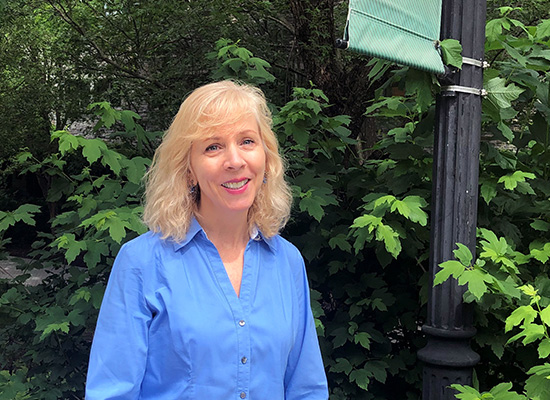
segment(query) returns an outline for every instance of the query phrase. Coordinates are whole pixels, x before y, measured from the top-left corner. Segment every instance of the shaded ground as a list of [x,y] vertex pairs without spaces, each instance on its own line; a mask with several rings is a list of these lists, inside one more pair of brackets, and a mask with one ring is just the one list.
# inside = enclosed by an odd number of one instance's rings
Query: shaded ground
[[[4,260],[0,260],[0,279],[12,279],[17,276],[23,274],[23,271],[17,268],[18,262],[26,262],[26,259],[22,258],[14,257],[9,257]],[[24,283],[27,285],[36,285],[40,283],[48,274],[48,272],[41,270],[34,269],[30,271],[31,277]]]

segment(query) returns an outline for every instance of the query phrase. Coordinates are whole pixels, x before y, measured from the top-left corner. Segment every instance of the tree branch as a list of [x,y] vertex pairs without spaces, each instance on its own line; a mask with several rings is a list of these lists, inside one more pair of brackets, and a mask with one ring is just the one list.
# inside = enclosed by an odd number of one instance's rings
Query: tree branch
[[134,70],[125,67],[121,65],[108,56],[94,40],[89,36],[88,36],[83,27],[82,27],[72,19],[68,12],[61,7],[60,7],[52,0],[48,0],[48,2],[57,13],[58,13],[62,20],[69,24],[73,29],[86,39],[92,48],[94,49],[101,60],[114,67],[120,71],[126,73],[129,77],[147,81],[164,90],[165,86],[160,82],[145,75],[139,73]]

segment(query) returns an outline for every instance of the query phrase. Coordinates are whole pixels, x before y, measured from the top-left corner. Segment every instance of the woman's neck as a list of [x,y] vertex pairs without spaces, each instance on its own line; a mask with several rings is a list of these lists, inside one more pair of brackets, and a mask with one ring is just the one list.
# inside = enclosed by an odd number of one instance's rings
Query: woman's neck
[[217,216],[209,218],[199,213],[196,217],[201,226],[209,238],[219,250],[224,249],[241,249],[245,247],[249,240],[249,230],[247,218],[247,215],[234,215],[230,214],[225,216]]

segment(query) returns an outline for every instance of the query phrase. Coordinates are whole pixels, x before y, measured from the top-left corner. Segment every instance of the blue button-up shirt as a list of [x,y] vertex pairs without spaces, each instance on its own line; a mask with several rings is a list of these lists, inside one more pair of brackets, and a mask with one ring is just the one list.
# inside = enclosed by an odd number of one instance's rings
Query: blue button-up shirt
[[167,400],[204,399],[213,400],[247,399],[256,400],[324,400],[328,398],[327,385],[309,301],[309,290],[303,260],[297,249],[279,235],[265,240],[260,234],[248,242],[245,252],[240,297],[236,295],[218,252],[195,219],[182,243],[159,239],[159,235],[149,232],[125,244],[116,258],[101,308],[90,357],[86,393],[86,400],[158,399]]

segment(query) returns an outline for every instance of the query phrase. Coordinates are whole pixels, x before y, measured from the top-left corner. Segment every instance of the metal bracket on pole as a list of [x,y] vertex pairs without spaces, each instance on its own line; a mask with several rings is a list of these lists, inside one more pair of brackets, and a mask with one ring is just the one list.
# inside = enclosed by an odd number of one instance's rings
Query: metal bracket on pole
[[444,95],[453,95],[457,92],[465,93],[469,94],[473,94],[481,96],[485,96],[487,95],[487,91],[485,89],[481,89],[463,86],[457,85],[450,85],[446,86],[442,86],[441,89],[441,94]]
[[474,66],[485,69],[489,67],[490,65],[487,61],[475,59],[467,57],[462,57],[463,64],[471,65]]
[[349,41],[348,41],[344,39],[336,39],[335,43],[335,47],[341,49],[347,49],[349,46]]

